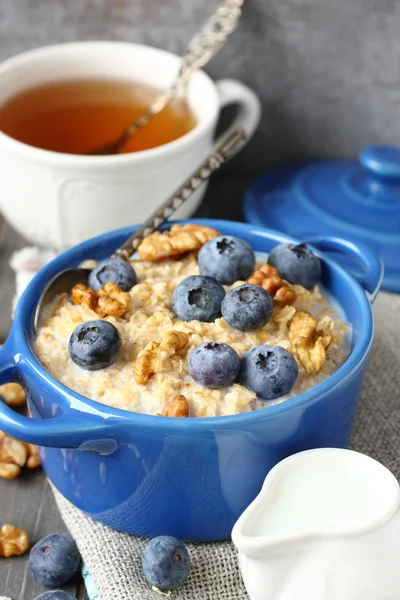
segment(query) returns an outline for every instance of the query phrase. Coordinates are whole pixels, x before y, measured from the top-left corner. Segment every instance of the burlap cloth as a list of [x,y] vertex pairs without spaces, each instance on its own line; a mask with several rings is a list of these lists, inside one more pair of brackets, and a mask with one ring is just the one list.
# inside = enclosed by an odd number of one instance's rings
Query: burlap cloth
[[[352,447],[379,460],[400,479],[400,296],[381,293],[375,303],[376,329],[374,345],[364,384],[352,440]],[[146,541],[117,532],[90,519],[66,501],[56,492],[55,497],[63,519],[78,545],[85,563],[97,586],[101,600],[147,600],[156,596],[143,579],[140,564],[140,555]],[[237,563],[235,550],[230,542],[207,544],[189,544],[188,548],[191,556],[193,568],[189,579],[182,590],[173,594],[175,599],[196,600],[246,600],[248,597],[243,585]]]

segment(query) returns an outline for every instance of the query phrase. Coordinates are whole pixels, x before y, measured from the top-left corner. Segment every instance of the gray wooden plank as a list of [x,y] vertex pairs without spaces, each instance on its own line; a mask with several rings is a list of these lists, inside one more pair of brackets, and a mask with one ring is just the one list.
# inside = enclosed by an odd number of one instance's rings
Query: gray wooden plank
[[[1,524],[9,523],[27,530],[31,545],[49,533],[66,531],[56,506],[49,486],[43,472],[39,470],[25,471],[22,476],[12,481],[0,480],[0,504],[1,508],[0,517]],[[28,560],[28,553],[24,557],[0,558],[0,594],[15,600],[32,600],[46,589],[34,581],[29,571]],[[78,588],[79,578],[64,588],[74,595]],[[80,592],[82,600],[86,597]]]

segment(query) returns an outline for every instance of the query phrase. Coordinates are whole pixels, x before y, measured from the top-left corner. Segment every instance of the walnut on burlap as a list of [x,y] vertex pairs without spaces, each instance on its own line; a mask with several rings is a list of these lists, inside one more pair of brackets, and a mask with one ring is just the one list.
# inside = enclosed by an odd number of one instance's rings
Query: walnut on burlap
[[[400,296],[381,293],[375,302],[376,330],[374,345],[364,384],[352,440],[352,448],[376,458],[386,466],[399,478],[400,474],[400,323]],[[147,541],[117,532],[90,519],[66,501],[56,491],[55,496],[63,519],[77,543],[87,567],[97,585],[101,600],[142,600],[158,597],[146,584],[141,573],[140,554]],[[206,544],[188,544],[193,567],[190,577],[182,590],[173,593],[172,598],[190,600],[248,600],[238,569],[235,549],[229,542]]]

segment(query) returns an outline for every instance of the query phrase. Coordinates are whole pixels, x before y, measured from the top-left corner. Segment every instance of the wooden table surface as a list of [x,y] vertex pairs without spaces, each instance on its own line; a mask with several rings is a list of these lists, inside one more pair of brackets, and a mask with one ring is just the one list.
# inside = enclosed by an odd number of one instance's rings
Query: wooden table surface
[[[0,479],[0,526],[8,522],[26,530],[33,544],[49,533],[66,531],[56,507],[51,491],[43,472],[37,470],[25,473],[14,481]],[[212,181],[206,198],[198,216],[237,220],[241,220],[240,200],[248,181],[221,174]],[[0,558],[0,595],[16,600],[32,600],[45,589],[34,581],[29,572],[28,555],[22,557]],[[3,244],[0,250],[0,342],[4,340],[11,324],[10,313],[11,302],[14,292],[14,275],[8,264],[10,257],[14,251],[28,244],[11,229],[7,227]],[[88,600],[81,578],[77,578],[64,588],[81,600]]]

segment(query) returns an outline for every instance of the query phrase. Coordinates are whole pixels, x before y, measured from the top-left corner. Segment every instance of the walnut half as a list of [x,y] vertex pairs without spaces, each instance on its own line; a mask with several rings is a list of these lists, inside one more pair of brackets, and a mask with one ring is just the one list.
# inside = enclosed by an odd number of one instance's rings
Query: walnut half
[[28,443],[24,443],[25,446],[27,450],[27,460],[25,466],[29,469],[33,469],[39,467],[41,464],[37,448],[35,445]]
[[314,375],[320,371],[326,359],[326,350],[330,345],[332,338],[331,334],[320,327],[316,319],[308,313],[303,311],[299,311],[294,316],[291,322],[290,327],[289,339],[296,350],[297,355],[307,374]]
[[8,479],[12,479],[18,476],[21,471],[21,467],[25,465],[27,458],[27,451],[23,443],[1,432],[0,437],[0,476]]
[[122,317],[126,312],[128,308],[130,300],[130,296],[129,292],[125,292],[118,287],[115,283],[109,282],[98,290],[98,313],[107,316]]
[[27,533],[23,530],[9,524],[4,524],[0,530],[0,556],[4,557],[19,556],[25,553],[29,547],[29,541]]
[[188,224],[184,225],[174,224],[169,231],[160,232],[156,231],[145,238],[140,245],[138,249],[141,260],[156,261],[179,256],[192,251],[197,251],[207,242],[221,234],[218,231],[212,228],[206,226],[194,224]]
[[185,418],[189,416],[189,405],[184,395],[179,394],[172,399],[165,403],[162,409],[161,414],[163,416],[172,417]]
[[297,298],[296,294],[286,281],[281,278],[277,269],[269,264],[263,264],[258,271],[257,269],[247,283],[259,285],[268,291],[273,299],[274,303],[280,306],[286,306],[294,304]]
[[37,450],[35,446],[15,439],[0,431],[0,477],[7,479],[13,479],[19,476],[23,466],[32,469],[40,466],[40,461]]
[[19,384],[15,383],[7,383],[0,386],[0,397],[4,399],[5,403],[9,406],[13,408],[18,408],[24,406],[26,401],[25,396],[24,390]]
[[126,312],[128,308],[130,300],[130,296],[129,292],[125,292],[118,287],[115,283],[109,282],[100,288],[97,292],[91,288],[82,284],[78,284],[72,289],[71,293],[72,299],[75,304],[88,306],[89,309],[95,312],[102,317],[110,316],[117,317],[122,317]]
[[159,342],[150,342],[139,354],[134,364],[133,373],[135,381],[140,385],[146,385],[149,379],[153,377],[158,370],[162,368],[162,364],[158,364],[162,359],[164,354],[167,359],[177,354],[182,356],[186,348],[189,341],[189,336],[184,332],[172,330],[163,336]]

